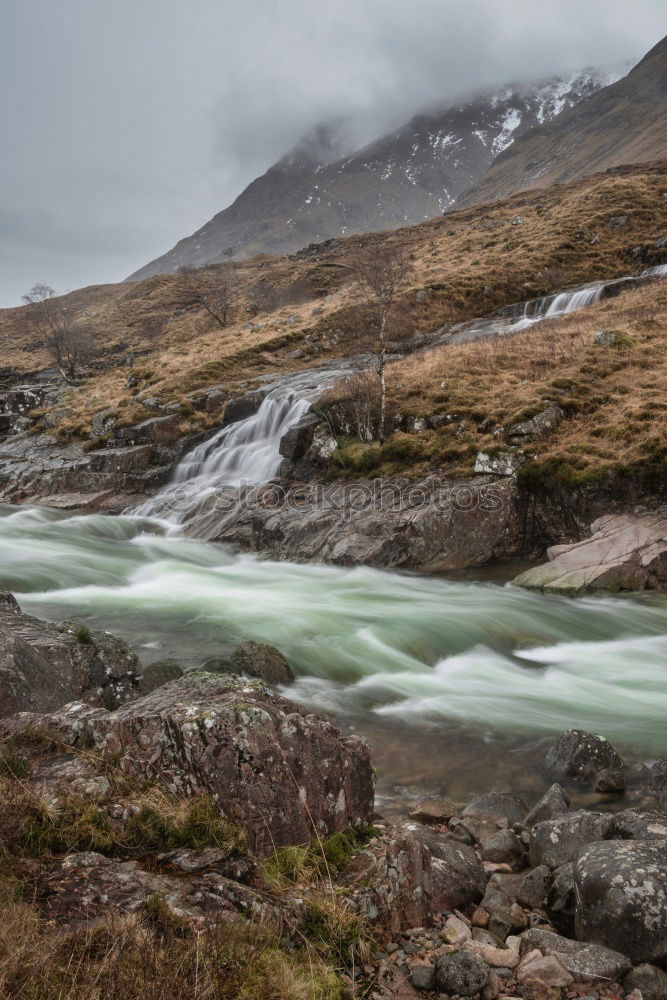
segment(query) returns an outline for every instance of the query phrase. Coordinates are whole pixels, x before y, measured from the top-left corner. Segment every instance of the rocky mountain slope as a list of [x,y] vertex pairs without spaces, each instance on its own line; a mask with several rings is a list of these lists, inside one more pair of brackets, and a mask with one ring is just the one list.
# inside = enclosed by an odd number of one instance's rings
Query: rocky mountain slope
[[653,161],[667,155],[667,37],[664,37],[628,75],[554,118],[524,133],[499,156],[482,179],[460,201],[461,205],[480,204],[506,197],[518,191],[559,183],[618,165]]
[[354,153],[345,148],[344,123],[318,127],[264,175],[252,182],[234,203],[164,255],[132,274],[130,281],[161,273],[173,273],[184,265],[199,267],[222,260],[229,246],[242,258],[257,253],[291,253],[311,243],[346,234],[391,229],[438,216],[487,171],[494,159],[528,129],[550,121],[564,109],[570,108],[603,88],[627,69],[620,68],[605,70],[588,70],[526,84],[510,84],[494,91],[467,97],[461,104],[431,109]]

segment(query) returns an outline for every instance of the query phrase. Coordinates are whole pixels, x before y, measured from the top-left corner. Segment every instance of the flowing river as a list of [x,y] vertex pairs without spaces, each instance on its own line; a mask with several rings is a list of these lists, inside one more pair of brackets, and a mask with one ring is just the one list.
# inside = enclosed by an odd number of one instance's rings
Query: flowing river
[[631,760],[650,760],[665,753],[667,705],[667,595],[594,596],[575,599],[534,594],[506,582],[519,571],[517,566],[438,577],[265,560],[186,537],[182,530],[198,500],[216,489],[266,481],[278,471],[280,438],[306,411],[323,382],[340,375],[340,368],[293,376],[268,389],[258,412],[224,430],[182,460],[171,485],[147,504],[121,517],[70,515],[47,509],[0,507],[0,589],[13,591],[25,611],[50,620],[70,619],[117,633],[131,643],[145,663],[171,657],[192,668],[250,638],[276,645],[290,661],[298,681],[283,693],[305,705],[332,714],[343,727],[369,736],[380,777],[381,800],[391,808],[424,792],[443,792],[461,799],[496,786],[531,795],[544,785],[539,773],[540,741],[571,726],[603,733]]

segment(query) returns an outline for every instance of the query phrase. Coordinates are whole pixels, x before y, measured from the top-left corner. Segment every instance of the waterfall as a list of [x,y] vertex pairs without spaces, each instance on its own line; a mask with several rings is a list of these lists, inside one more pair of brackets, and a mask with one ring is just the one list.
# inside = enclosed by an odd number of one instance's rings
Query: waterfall
[[289,375],[269,388],[256,413],[221,429],[215,435],[186,454],[176,467],[171,482],[154,497],[124,513],[129,515],[159,518],[174,526],[182,525],[207,512],[206,501],[225,494],[225,510],[232,514],[234,494],[240,499],[245,488],[265,483],[277,476],[283,459],[280,453],[281,440],[311,408],[313,400],[350,368],[351,361],[327,363],[316,369]]

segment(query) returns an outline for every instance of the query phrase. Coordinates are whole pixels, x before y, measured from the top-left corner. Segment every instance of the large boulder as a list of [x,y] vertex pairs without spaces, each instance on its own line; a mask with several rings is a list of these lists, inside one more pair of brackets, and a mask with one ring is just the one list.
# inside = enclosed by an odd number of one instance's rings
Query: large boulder
[[403,833],[417,839],[427,847],[432,858],[433,880],[433,900],[435,909],[461,909],[480,900],[484,893],[486,882],[486,875],[475,851],[468,845],[451,840],[446,836],[424,826],[409,823],[397,828]]
[[567,778],[575,780],[594,783],[598,775],[604,770],[618,771],[623,769],[623,761],[609,742],[600,735],[587,733],[581,730],[569,730],[557,738],[548,751],[546,757],[546,766],[550,776],[558,778]]
[[44,712],[53,711],[74,700],[81,700],[91,705],[100,705],[112,709],[138,696],[139,677],[142,671],[141,663],[124,642],[108,633],[69,623],[51,625],[23,613],[12,594],[2,593],[0,597],[0,719],[21,711]]
[[643,841],[613,841],[591,844],[579,853],[574,866],[575,906],[575,928],[578,939],[597,943],[623,952],[635,963],[649,962],[661,965],[667,962],[667,837]]
[[282,456],[294,462],[301,460],[309,450],[313,443],[315,428],[322,423],[322,418],[312,413],[307,413],[294,425],[290,428],[280,441],[279,451]]
[[573,860],[581,848],[595,841],[604,840],[611,836],[614,826],[614,818],[612,814],[593,812],[579,810],[553,819],[535,824],[531,830],[529,850],[530,861],[533,866],[547,865],[551,868],[557,868]]
[[633,990],[639,990],[643,1000],[664,1000],[667,996],[667,973],[654,965],[642,963],[630,971],[622,982],[628,996]]
[[231,668],[235,672],[262,679],[267,683],[275,685],[286,685],[294,681],[294,675],[288,662],[278,649],[271,645],[250,641],[246,641],[238,646],[232,653],[229,659]]
[[610,948],[591,943],[571,940],[546,929],[532,928],[521,934],[520,954],[527,954],[533,949],[537,949],[547,956],[555,956],[569,972],[578,979],[596,979],[617,981],[630,970],[631,963],[626,955]]
[[667,518],[657,513],[644,515],[605,515],[590,525],[590,537],[576,543],[553,546],[547,550],[549,562],[520,574],[513,582],[518,585],[545,591],[574,594],[600,589],[614,591],[650,588],[665,589],[667,585]]
[[[125,772],[139,776],[156,775],[174,791],[182,794],[203,793],[211,795],[224,816],[245,830],[254,849],[261,854],[279,846],[306,843],[313,838],[370,822],[373,812],[374,786],[368,746],[360,737],[345,737],[329,722],[281,698],[260,682],[239,677],[189,674],[112,713],[91,713],[72,736],[72,743],[84,738]],[[74,727],[78,713],[72,712],[71,723]]]

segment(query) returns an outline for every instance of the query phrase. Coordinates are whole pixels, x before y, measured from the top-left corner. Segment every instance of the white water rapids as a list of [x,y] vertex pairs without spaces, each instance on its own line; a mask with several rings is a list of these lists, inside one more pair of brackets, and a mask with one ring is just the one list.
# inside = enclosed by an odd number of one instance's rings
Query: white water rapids
[[[257,413],[224,429],[183,458],[170,485],[142,507],[117,518],[99,515],[75,516],[42,509],[0,507],[0,589],[13,590],[25,611],[53,620],[69,618],[125,636],[145,662],[171,657],[191,668],[249,638],[277,645],[293,665],[298,681],[286,694],[369,734],[385,776],[405,786],[429,764],[464,794],[488,789],[490,772],[508,757],[497,750],[519,748],[525,762],[527,741],[574,726],[600,732],[632,756],[650,758],[665,753],[667,702],[667,594],[572,599],[534,594],[485,577],[483,572],[446,579],[388,572],[262,560],[184,537],[180,528],[209,491],[270,480],[280,468],[280,438],[306,413],[319,390],[341,374],[341,364],[289,377],[269,388]],[[596,292],[590,289],[555,297],[541,311],[547,315],[585,303]],[[484,772],[467,778],[472,762]]]

